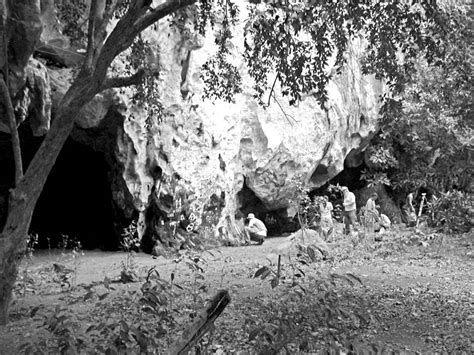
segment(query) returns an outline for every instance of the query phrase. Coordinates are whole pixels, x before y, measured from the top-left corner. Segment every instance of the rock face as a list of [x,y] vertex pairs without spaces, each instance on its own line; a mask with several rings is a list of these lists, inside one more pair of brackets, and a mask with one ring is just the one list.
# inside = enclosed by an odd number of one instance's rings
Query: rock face
[[[51,88],[49,74],[47,69],[42,63],[35,59],[30,59],[27,63],[21,81],[21,85],[17,83],[16,94],[14,97],[13,104],[17,123],[20,124],[28,118],[34,136],[42,136],[49,130],[51,117]],[[0,131],[9,133],[10,131],[5,110],[2,103],[0,110]]]
[[[235,97],[235,103],[204,100],[200,66],[216,51],[213,36],[183,36],[164,21],[159,24],[159,31],[145,33],[144,37],[152,46],[154,55],[149,57],[150,65],[160,68],[162,101],[166,114],[162,122],[150,121],[143,109],[131,103],[127,94],[109,91],[97,96],[80,114],[72,138],[103,152],[113,172],[110,181],[114,201],[130,218],[135,210],[140,214],[137,233],[145,235],[148,221],[146,216],[151,204],[156,204],[166,220],[172,218],[167,210],[175,203],[177,191],[185,190],[187,205],[186,219],[193,212],[197,220],[187,224],[206,226],[214,234],[232,243],[241,232],[241,221],[236,221],[236,214],[249,212],[248,202],[239,191],[250,191],[259,205],[258,215],[266,211],[279,211],[288,217],[292,215],[290,200],[295,192],[294,177],[299,176],[312,188],[320,187],[343,170],[345,160],[351,150],[364,147],[375,129],[379,107],[378,100],[385,87],[373,77],[362,75],[360,65],[362,45],[357,42],[352,43],[344,70],[328,86],[329,99],[327,111],[322,110],[314,98],[308,95],[296,106],[289,106],[277,88],[271,105],[264,109],[253,100],[253,84],[242,61],[243,45],[243,27],[236,28],[232,50],[232,61],[239,69],[243,78],[243,91]],[[80,55],[62,58],[72,50],[57,48],[70,43],[58,34],[51,11],[53,1],[44,1],[41,15],[44,30],[40,43],[41,48],[53,45],[57,49],[54,60],[66,67],[75,63]],[[51,91],[43,90],[53,104],[53,110],[67,89],[72,75],[71,68],[55,68],[48,69]],[[246,11],[243,5],[239,15],[245,19]],[[149,198],[152,191],[157,194],[158,198]]]
[[362,52],[360,43],[353,44],[347,58],[347,64],[342,73],[330,83],[328,111],[323,111],[311,96],[307,96],[295,107],[290,107],[285,99],[277,94],[275,102],[265,109],[257,104],[253,98],[252,83],[242,62],[242,29],[237,29],[233,58],[243,76],[243,93],[235,96],[235,103],[202,100],[203,83],[200,78],[201,66],[216,49],[212,38],[183,38],[177,33],[161,24],[160,36],[147,39],[158,48],[169,48],[160,52],[161,73],[163,80],[163,103],[169,115],[160,126],[151,128],[152,140],[147,140],[144,125],[144,115],[135,108],[131,108],[129,117],[125,122],[123,134],[118,142],[118,153],[125,167],[123,177],[136,199],[136,208],[144,208],[148,192],[153,184],[153,180],[148,172],[150,166],[159,165],[166,174],[178,173],[190,189],[205,198],[213,194],[225,193],[225,207],[222,211],[220,224],[224,225],[225,217],[233,222],[238,209],[246,211],[245,201],[239,200],[238,194],[245,186],[253,192],[267,211],[287,209],[295,187],[291,179],[300,174],[311,188],[319,187],[343,170],[345,159],[350,151],[366,143],[375,129],[376,120],[379,108],[378,99],[384,89],[382,84],[373,77],[362,75],[360,67]]

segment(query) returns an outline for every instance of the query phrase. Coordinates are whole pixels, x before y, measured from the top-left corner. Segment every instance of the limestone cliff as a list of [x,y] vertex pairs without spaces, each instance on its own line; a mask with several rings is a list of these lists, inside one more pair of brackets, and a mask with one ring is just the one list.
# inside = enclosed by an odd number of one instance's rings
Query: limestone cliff
[[200,77],[201,64],[216,50],[212,37],[183,39],[180,34],[162,25],[161,36],[147,38],[160,51],[163,85],[163,103],[169,115],[159,127],[152,128],[152,141],[147,141],[144,126],[144,115],[133,107],[125,123],[123,133],[118,141],[118,151],[125,168],[124,179],[136,198],[137,208],[144,208],[148,190],[153,183],[147,167],[157,164],[168,174],[178,173],[186,183],[189,189],[208,196],[225,192],[225,207],[222,212],[221,225],[227,215],[232,221],[237,210],[246,210],[237,197],[244,184],[251,189],[267,210],[284,209],[289,207],[289,200],[295,191],[290,179],[301,173],[312,188],[319,187],[343,170],[344,160],[351,150],[366,144],[375,128],[379,105],[379,96],[383,91],[383,85],[373,77],[362,75],[360,65],[362,50],[360,43],[353,43],[347,56],[347,64],[342,72],[329,85],[329,109],[325,112],[309,94],[295,107],[289,106],[285,98],[278,94],[269,107],[263,108],[254,101],[251,80],[245,75],[246,69],[240,58],[243,50],[242,29],[237,29],[232,54],[243,76],[243,93],[235,96],[235,103],[202,100],[203,83]]
[[[267,108],[259,106],[253,98],[252,82],[242,61],[243,45],[243,27],[236,28],[232,51],[232,61],[239,69],[243,77],[243,92],[235,97],[235,103],[219,101],[213,102],[203,99],[203,82],[200,77],[202,63],[216,50],[213,36],[184,36],[165,21],[159,24],[159,31],[151,31],[143,34],[152,47],[154,55],[149,58],[160,68],[162,101],[166,114],[162,122],[149,126],[143,109],[131,103],[127,94],[112,90],[97,96],[80,114],[72,138],[103,152],[113,174],[110,180],[114,201],[130,218],[134,209],[141,214],[140,233],[145,232],[145,214],[151,200],[149,195],[155,190],[163,198],[159,205],[165,219],[175,202],[163,203],[164,198],[175,198],[178,190],[185,190],[190,209],[198,215],[197,225],[205,225],[204,210],[214,211],[213,222],[209,223],[214,232],[231,239],[236,230],[225,230],[234,227],[236,211],[248,212],[248,207],[238,194],[244,189],[250,189],[266,211],[287,209],[295,189],[290,180],[297,175],[302,175],[311,188],[320,187],[343,170],[345,159],[351,150],[363,148],[374,131],[379,107],[379,96],[385,89],[374,77],[362,75],[360,64],[363,48],[357,41],[351,44],[344,70],[329,83],[328,111],[322,110],[312,96],[308,95],[296,106],[289,106],[276,87],[275,98]],[[51,101],[53,114],[55,105],[66,91],[73,75],[71,67],[81,59],[81,50],[73,49],[54,23],[52,1],[42,1],[43,31],[37,53],[49,53],[48,60],[61,65],[48,68],[46,75],[28,74],[28,79],[36,84],[40,105],[34,108],[40,111],[36,116],[43,118],[36,133],[43,134],[49,124]],[[29,69],[45,70],[44,65],[32,60]],[[240,16],[244,19],[246,11],[242,6]]]

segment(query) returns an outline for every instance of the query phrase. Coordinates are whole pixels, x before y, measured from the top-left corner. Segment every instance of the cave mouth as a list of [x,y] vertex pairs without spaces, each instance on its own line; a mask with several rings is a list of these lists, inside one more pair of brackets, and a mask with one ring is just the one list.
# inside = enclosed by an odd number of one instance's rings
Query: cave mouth
[[322,181],[327,181],[319,187],[311,190],[309,196],[312,198],[319,195],[327,195],[332,201],[340,199],[342,202],[342,196],[339,194],[329,194],[328,189],[329,185],[334,185],[347,186],[349,190],[354,192],[363,188],[366,186],[366,182],[361,179],[362,171],[367,168],[362,158],[357,165],[348,161],[354,160],[350,154],[344,161],[344,168],[339,174],[328,180],[328,171],[326,167],[321,165],[316,169],[311,178],[311,182]]
[[244,180],[243,188],[237,193],[238,204],[240,207],[236,213],[235,219],[247,218],[245,217],[250,213],[254,213],[256,217],[264,222],[267,228],[268,236],[281,236],[281,235],[293,232],[299,229],[297,219],[288,216],[286,208],[270,210],[264,204],[248,186]]
[[117,250],[119,245],[119,234],[114,226],[115,213],[109,179],[109,167],[102,154],[95,151],[88,147],[69,138],[66,142],[48,178],[34,211],[29,232],[38,234],[38,248],[53,248],[63,246],[64,236],[68,237],[69,243],[68,247],[73,246],[75,241],[80,241],[82,248],[89,250],[99,248],[103,250]]

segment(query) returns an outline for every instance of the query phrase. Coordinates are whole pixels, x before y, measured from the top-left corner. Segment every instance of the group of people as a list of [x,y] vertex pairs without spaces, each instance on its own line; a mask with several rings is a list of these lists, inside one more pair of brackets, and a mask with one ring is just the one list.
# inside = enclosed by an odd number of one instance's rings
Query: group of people
[[[386,229],[390,227],[391,223],[388,217],[378,211],[379,206],[376,203],[379,194],[372,192],[363,209],[364,211],[362,223],[373,231],[378,231],[382,228]],[[344,233],[348,234],[352,231],[357,230],[357,208],[355,195],[345,185],[341,189],[343,196],[343,211]],[[256,217],[253,213],[249,213],[247,217],[248,223],[245,227],[245,233],[247,237],[247,242],[254,241],[261,245],[264,241],[267,235],[267,229],[264,223]],[[322,200],[318,207],[320,215],[320,226],[326,239],[331,234],[334,227],[332,214],[333,212],[333,206],[327,196],[323,196]],[[412,205],[413,194],[409,194],[406,204],[410,214],[414,213],[413,203]]]
[[[386,215],[379,212],[379,207],[376,203],[379,195],[375,192],[371,193],[371,194],[362,210],[361,217],[361,223],[371,232],[383,231],[391,226],[391,220]],[[350,192],[348,188],[344,186],[341,190],[344,198],[343,204],[344,208],[344,232],[347,234],[356,229],[357,217],[357,213],[356,202],[354,193]]]

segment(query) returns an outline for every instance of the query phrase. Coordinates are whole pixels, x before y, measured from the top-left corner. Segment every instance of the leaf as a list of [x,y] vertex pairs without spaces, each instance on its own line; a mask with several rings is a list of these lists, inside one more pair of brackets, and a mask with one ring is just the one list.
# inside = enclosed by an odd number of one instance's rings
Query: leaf
[[262,267],[256,271],[253,277],[256,278],[263,274],[263,273],[269,269],[267,266],[264,266]]
[[35,307],[31,310],[30,315],[30,317],[33,318],[36,314],[40,308],[41,305]]
[[265,270],[261,276],[262,281],[263,280],[271,274],[271,270],[270,269],[266,269],[268,270]]
[[279,278],[277,277],[273,278],[271,281],[271,285],[272,289],[278,286],[279,284]]
[[314,249],[310,246],[308,246],[307,251],[308,255],[310,258],[312,262],[316,262],[317,260],[316,255]]
[[107,276],[104,279],[104,284],[105,288],[110,289],[110,285],[111,281]]
[[298,266],[297,269],[303,276],[306,276],[305,272],[300,268]]
[[142,309],[144,312],[154,315],[155,315],[158,313],[154,310],[155,309],[149,306],[143,306]]
[[363,284],[362,280],[358,277],[351,273],[346,273],[347,274],[345,275],[351,279],[355,280],[362,285]]

